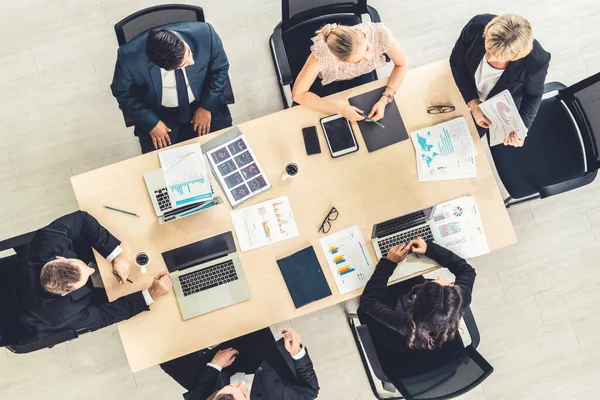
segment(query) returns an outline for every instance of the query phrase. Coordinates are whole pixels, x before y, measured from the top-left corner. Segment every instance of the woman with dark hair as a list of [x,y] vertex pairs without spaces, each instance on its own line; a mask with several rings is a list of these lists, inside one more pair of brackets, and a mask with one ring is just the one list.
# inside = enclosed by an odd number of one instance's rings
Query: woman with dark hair
[[[393,383],[394,377],[404,377],[422,373],[432,369],[450,359],[462,348],[462,340],[457,333],[460,320],[465,309],[470,303],[476,272],[466,261],[450,251],[430,241],[426,242],[420,237],[405,245],[397,246],[391,249],[386,258],[380,260],[361,297],[358,313],[361,323],[367,325],[384,372]],[[423,254],[450,270],[456,277],[455,282],[451,283],[440,277],[435,280],[427,280],[421,276],[387,287],[388,280],[399,263],[404,260],[411,251],[418,254]]]

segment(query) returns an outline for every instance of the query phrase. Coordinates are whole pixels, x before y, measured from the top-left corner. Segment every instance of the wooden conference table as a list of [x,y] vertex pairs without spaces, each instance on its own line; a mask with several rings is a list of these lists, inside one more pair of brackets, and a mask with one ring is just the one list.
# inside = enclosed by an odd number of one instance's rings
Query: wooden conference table
[[[369,154],[358,128],[354,126],[360,148],[358,152],[335,159],[331,158],[319,126],[322,154],[306,156],[301,127],[319,124],[320,114],[297,106],[240,125],[272,184],[272,188],[247,203],[253,204],[281,196],[288,196],[301,236],[244,253],[238,251],[252,294],[253,299],[183,322],[174,294],[160,298],[151,306],[151,310],[119,324],[118,328],[131,369],[135,372],[226,340],[360,296],[362,289],[340,295],[320,248],[318,228],[331,207],[335,206],[340,213],[330,233],[358,224],[368,244],[373,224],[423,208],[466,195],[473,195],[479,207],[490,250],[496,250],[515,243],[517,239],[468,110],[454,83],[447,59],[411,70],[396,96],[397,103],[409,132],[462,115],[466,118],[478,149],[476,179],[469,179],[420,183],[417,178],[414,148],[410,139]],[[110,273],[110,264],[101,257],[96,257],[110,300],[149,287],[155,274],[166,269],[161,253],[233,229],[228,202],[184,219],[163,225],[158,224],[142,175],[160,166],[158,155],[154,152],[73,177],[72,183],[80,208],[90,213],[122,242],[122,247],[131,260],[137,251],[147,251],[151,259],[147,274],[142,274],[134,265],[132,277],[134,284],[119,285]],[[310,245],[314,246],[333,295],[296,310],[275,260]],[[385,85],[386,78],[334,95],[344,99]],[[431,104],[454,104],[457,110],[450,114],[428,115],[426,109]],[[299,165],[299,174],[292,179],[281,181],[284,165],[293,160]],[[104,204],[139,213],[139,218],[104,209]],[[195,139],[202,144],[221,132]],[[377,260],[372,246],[368,245],[372,260]]]

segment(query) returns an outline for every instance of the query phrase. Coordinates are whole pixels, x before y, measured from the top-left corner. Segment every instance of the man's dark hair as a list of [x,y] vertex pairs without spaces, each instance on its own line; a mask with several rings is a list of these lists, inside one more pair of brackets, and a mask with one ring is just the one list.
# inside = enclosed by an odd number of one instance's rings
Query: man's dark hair
[[215,400],[235,400],[233,396],[234,395],[228,394],[223,394],[221,395],[217,395],[219,396],[215,397]]
[[43,289],[50,293],[61,295],[72,290],[74,285],[81,279],[81,271],[78,266],[64,259],[58,259],[48,262],[42,269],[40,275],[40,281]]
[[168,70],[173,70],[178,68],[182,65],[186,51],[184,43],[174,32],[163,29],[152,29],[148,34],[146,48],[147,55],[150,61],[159,67]]

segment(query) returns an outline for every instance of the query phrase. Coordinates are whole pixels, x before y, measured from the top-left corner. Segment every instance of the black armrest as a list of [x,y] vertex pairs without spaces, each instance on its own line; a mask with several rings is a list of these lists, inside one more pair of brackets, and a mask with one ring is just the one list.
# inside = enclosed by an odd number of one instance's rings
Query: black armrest
[[380,23],[381,21],[380,16],[377,10],[371,6],[367,6],[367,10],[369,15],[370,15],[372,22],[376,23]]
[[288,58],[282,38],[281,22],[275,28],[273,33],[271,36],[271,51],[276,62],[276,70],[279,79],[282,86],[290,85],[294,82],[289,64]]
[[597,171],[593,171],[582,176],[571,180],[548,186],[541,188],[539,192],[540,198],[544,198],[572,190],[586,185],[592,182],[595,178],[597,174]]
[[463,317],[464,320],[471,338],[471,346],[476,349],[480,342],[480,334],[478,328],[471,310],[469,305],[465,310]]
[[8,250],[9,249],[13,249],[21,258],[24,251],[27,246],[32,239],[36,232],[30,232],[15,237],[0,241],[0,251]]
[[28,353],[47,348],[51,348],[58,344],[77,338],[79,334],[73,329],[68,329],[54,333],[41,339],[25,343],[9,345],[5,347],[14,353],[21,354]]
[[557,90],[561,90],[566,88],[566,87],[563,83],[554,81],[552,82],[545,83],[544,88],[544,93],[548,93]]
[[227,78],[226,84],[224,88],[223,97],[224,102],[226,105],[233,104],[235,103],[235,99],[231,83],[229,76]]

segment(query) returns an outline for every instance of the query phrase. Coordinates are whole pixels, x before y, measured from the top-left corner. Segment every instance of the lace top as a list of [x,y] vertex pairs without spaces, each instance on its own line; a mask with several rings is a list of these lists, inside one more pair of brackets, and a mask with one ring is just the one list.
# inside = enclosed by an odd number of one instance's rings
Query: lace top
[[356,64],[340,61],[329,49],[323,35],[318,35],[311,39],[314,43],[311,49],[312,53],[316,57],[320,72],[319,77],[322,85],[326,85],[332,82],[340,80],[348,80],[370,72],[386,64],[384,53],[388,51],[393,41],[393,36],[390,30],[381,23],[366,22],[353,26],[357,29],[364,33],[371,47],[373,56],[371,60]]

